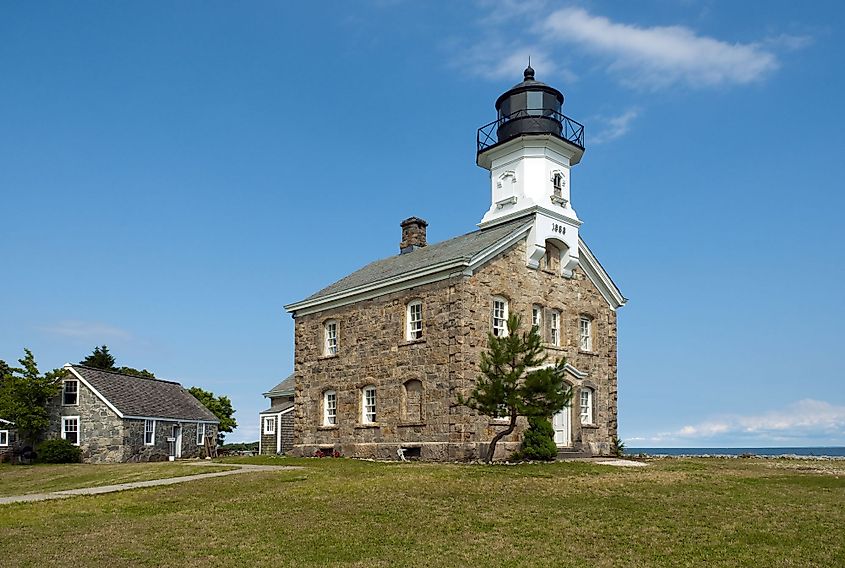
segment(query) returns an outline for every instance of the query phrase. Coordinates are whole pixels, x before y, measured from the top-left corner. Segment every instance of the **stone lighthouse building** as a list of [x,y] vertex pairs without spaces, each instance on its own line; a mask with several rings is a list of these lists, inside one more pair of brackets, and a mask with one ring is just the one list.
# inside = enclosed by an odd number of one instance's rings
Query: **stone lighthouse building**
[[[497,119],[478,130],[477,164],[490,172],[491,202],[476,231],[437,243],[426,242],[426,221],[415,217],[404,220],[398,254],[367,265],[305,299],[286,306],[295,319],[294,413],[293,454],[311,455],[318,450],[338,450],[346,456],[396,458],[398,450],[424,459],[447,460],[479,458],[496,432],[506,427],[507,421],[483,416],[457,404],[458,394],[469,395],[479,371],[477,365],[489,335],[506,333],[506,319],[511,312],[521,314],[524,322],[539,326],[550,360],[567,357],[567,379],[574,391],[571,405],[552,418],[556,442],[561,451],[590,455],[607,454],[617,431],[617,310],[626,300],[579,234],[581,222],[572,204],[571,170],[584,154],[584,127],[561,113],[564,97],[557,89],[536,80],[529,65],[522,81],[496,99]],[[497,459],[517,450],[526,424],[521,422],[515,432],[498,445]]]

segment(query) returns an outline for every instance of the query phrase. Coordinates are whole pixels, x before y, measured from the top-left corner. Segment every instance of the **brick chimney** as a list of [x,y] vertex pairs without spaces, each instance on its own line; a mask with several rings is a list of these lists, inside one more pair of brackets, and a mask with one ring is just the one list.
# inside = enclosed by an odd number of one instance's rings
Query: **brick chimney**
[[411,217],[399,223],[402,229],[402,239],[400,243],[400,254],[411,252],[416,249],[427,245],[426,238],[426,228],[428,224],[426,221],[417,217]]

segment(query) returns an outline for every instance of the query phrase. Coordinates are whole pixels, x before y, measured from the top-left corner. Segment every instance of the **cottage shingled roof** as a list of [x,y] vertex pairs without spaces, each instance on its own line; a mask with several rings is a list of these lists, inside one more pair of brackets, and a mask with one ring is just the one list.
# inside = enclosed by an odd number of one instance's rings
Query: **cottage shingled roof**
[[294,375],[292,372],[291,374],[275,386],[269,391],[263,394],[267,397],[290,395],[293,395],[295,384]]
[[116,409],[124,416],[156,418],[168,418],[182,420],[199,420],[213,422],[219,422],[215,415],[204,406],[192,395],[177,382],[135,376],[78,365],[66,365],[89,384]]
[[393,256],[373,262],[354,272],[310,296],[305,301],[313,300],[382,281],[446,262],[463,260],[467,261],[517,231],[522,229],[530,222],[523,217],[490,228],[477,230],[445,241],[419,248],[407,253]]
[[283,401],[274,403],[271,407],[264,411],[260,412],[260,414],[276,414],[292,408],[294,405],[294,401]]

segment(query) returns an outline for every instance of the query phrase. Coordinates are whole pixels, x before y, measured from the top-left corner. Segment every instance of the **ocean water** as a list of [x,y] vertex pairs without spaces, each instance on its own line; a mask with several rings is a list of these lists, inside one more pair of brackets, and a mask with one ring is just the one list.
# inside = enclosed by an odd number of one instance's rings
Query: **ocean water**
[[739,448],[720,448],[716,447],[706,448],[651,448],[625,447],[625,453],[631,455],[643,454],[652,455],[678,456],[683,455],[694,456],[711,455],[736,456],[747,454],[762,456],[771,456],[790,455],[824,457],[845,457],[845,447],[773,447]]

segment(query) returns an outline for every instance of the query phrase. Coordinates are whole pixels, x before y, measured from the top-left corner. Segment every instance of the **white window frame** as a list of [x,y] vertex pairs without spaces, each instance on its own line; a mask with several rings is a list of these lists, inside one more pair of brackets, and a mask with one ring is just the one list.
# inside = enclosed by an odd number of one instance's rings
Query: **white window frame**
[[199,447],[199,445],[204,445],[204,441],[206,432],[206,424],[197,422],[197,428],[196,443]]
[[275,435],[276,431],[276,416],[266,416],[262,419],[264,420],[263,429],[264,435]]
[[560,331],[560,312],[556,310],[553,310],[550,315],[550,341],[552,345],[556,346],[560,346],[560,340],[561,336]]
[[367,385],[362,390],[362,413],[361,415],[362,423],[367,424],[372,424],[377,422],[377,388],[373,385]]
[[507,324],[508,316],[508,301],[504,297],[498,296],[494,296],[492,300],[491,313],[491,329],[494,336],[499,337],[506,337],[508,334]]
[[543,316],[542,318],[543,307],[535,303],[532,307],[532,326],[538,327],[538,333],[542,335],[542,324]]
[[582,387],[579,400],[580,406],[580,412],[581,424],[586,425],[594,425],[594,414],[593,410],[594,404],[594,390],[589,387]]
[[333,390],[328,390],[323,393],[323,426],[337,426],[337,393]]
[[592,325],[592,319],[587,316],[581,316],[579,320],[579,336],[580,338],[579,343],[581,351],[590,352],[593,350]]
[[[145,419],[144,424],[144,446],[150,446],[155,445],[156,420],[151,419]],[[149,442],[147,437],[150,433]],[[148,425],[151,425],[151,429],[148,428]]]
[[[62,390],[62,406],[78,406],[79,402],[79,381],[76,379],[70,379],[63,381]],[[75,393],[75,402],[71,403],[66,403],[66,394],[67,384],[74,383],[76,389],[74,395]]]
[[339,348],[339,334],[338,332],[339,328],[337,320],[329,320],[324,323],[324,356],[332,356],[337,355]]
[[406,310],[406,340],[411,341],[422,340],[423,334],[422,301],[417,300],[408,303]]
[[66,435],[68,431],[66,427],[67,423],[72,421],[76,421],[76,442],[72,445],[79,446],[81,441],[81,422],[79,416],[61,416],[61,439],[67,439]]
[[0,430],[0,447],[8,447],[9,445],[9,430]]

